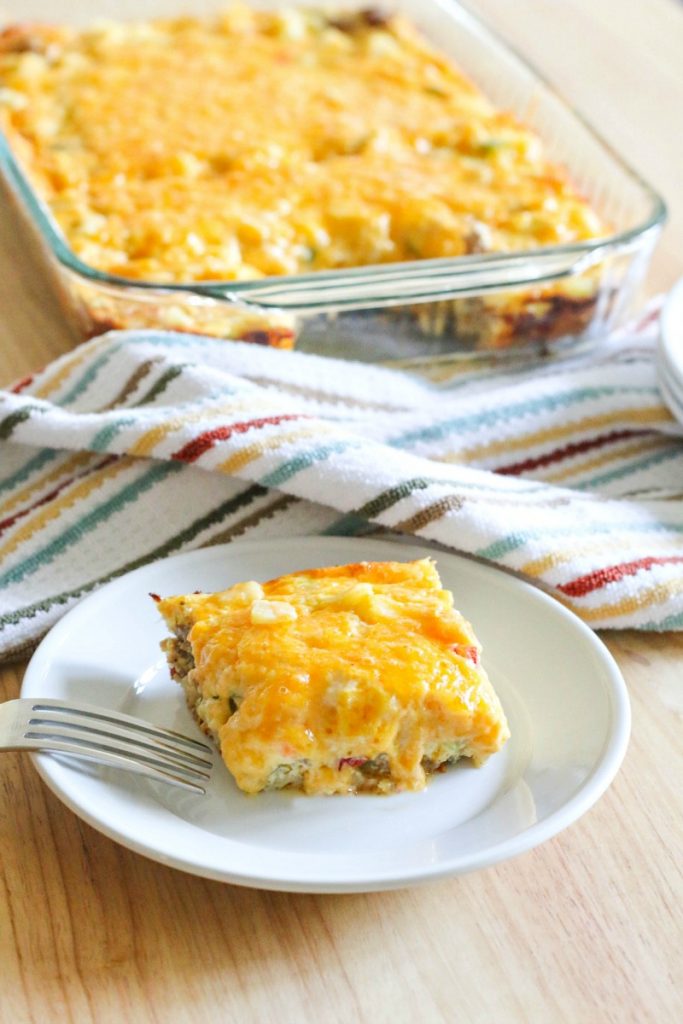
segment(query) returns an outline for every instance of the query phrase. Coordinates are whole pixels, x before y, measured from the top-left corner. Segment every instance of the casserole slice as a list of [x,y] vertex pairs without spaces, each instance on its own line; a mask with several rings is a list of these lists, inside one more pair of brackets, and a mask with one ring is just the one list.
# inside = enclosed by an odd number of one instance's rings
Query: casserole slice
[[362,563],[302,571],[262,584],[246,581],[214,595],[199,593],[155,599],[172,636],[162,643],[173,676],[183,687],[189,706],[202,729],[214,738],[238,786],[246,793],[291,786],[312,794],[419,790],[425,786],[426,776],[464,757],[479,765],[503,746],[509,735],[505,714],[480,661],[480,647],[470,625],[454,607],[451,593],[443,589],[434,562],[427,559],[411,562]]

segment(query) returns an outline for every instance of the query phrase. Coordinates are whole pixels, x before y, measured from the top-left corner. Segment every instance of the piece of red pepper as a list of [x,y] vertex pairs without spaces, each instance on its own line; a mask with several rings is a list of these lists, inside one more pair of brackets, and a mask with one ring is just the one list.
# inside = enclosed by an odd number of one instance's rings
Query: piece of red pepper
[[466,645],[456,644],[452,646],[452,650],[459,655],[471,661],[474,664],[478,666],[480,659],[479,649],[474,645]]
[[338,770],[340,770],[347,765],[356,768],[361,766],[368,762],[369,758],[365,757],[348,757],[340,759],[338,766]]

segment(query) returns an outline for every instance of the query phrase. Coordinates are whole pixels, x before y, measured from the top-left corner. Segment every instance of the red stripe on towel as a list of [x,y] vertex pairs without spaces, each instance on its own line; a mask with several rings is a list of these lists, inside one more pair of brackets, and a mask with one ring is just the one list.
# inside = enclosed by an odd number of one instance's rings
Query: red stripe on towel
[[578,442],[575,442],[536,457],[531,457],[520,462],[497,468],[493,471],[502,475],[516,475],[547,466],[573,456],[582,454],[603,447],[608,444],[634,437],[642,436],[654,433],[654,431],[646,429],[621,429]]
[[0,535],[5,531],[27,515],[56,498],[63,490],[87,476],[117,461],[121,457],[118,455],[112,455],[81,473],[75,474],[62,482],[35,502],[10,516],[0,522]]
[[683,563],[683,556],[670,556],[668,557],[647,557],[637,560],[599,569],[569,582],[558,586],[558,589],[568,596],[577,597],[584,596],[609,584],[635,574],[643,569],[648,569],[658,565]]
[[21,393],[24,390],[32,383],[34,379],[34,375],[30,374],[21,379],[14,384],[10,389],[12,393],[17,394]]
[[217,427],[203,433],[189,442],[171,456],[172,459],[187,462],[194,462],[218,442],[228,439],[235,434],[241,434],[253,429],[257,429],[267,425],[274,425],[287,421],[311,418],[302,414],[285,414],[274,416],[266,417],[235,423],[228,426]]

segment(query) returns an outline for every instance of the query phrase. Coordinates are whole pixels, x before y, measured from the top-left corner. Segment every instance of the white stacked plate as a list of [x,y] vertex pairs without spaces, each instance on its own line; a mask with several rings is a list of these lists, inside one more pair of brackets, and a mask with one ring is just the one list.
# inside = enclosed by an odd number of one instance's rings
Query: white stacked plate
[[673,289],[667,299],[662,313],[658,349],[658,379],[664,398],[675,417],[683,424],[683,279],[681,279]]

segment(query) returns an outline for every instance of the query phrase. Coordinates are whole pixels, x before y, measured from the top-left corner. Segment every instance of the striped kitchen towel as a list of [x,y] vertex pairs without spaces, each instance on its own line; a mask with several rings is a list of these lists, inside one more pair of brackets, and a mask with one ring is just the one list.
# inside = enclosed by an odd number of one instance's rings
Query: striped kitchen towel
[[587,357],[549,361],[534,370],[505,363],[494,369],[471,364],[418,376],[400,371],[188,335],[157,332],[113,332],[94,339],[0,395],[0,653],[4,658],[24,652],[77,600],[107,580],[151,560],[188,549],[241,538],[321,533],[355,535],[377,530],[408,534],[492,561],[546,587],[594,627],[683,628],[683,438],[658,393],[653,360],[654,319],[652,315]]

